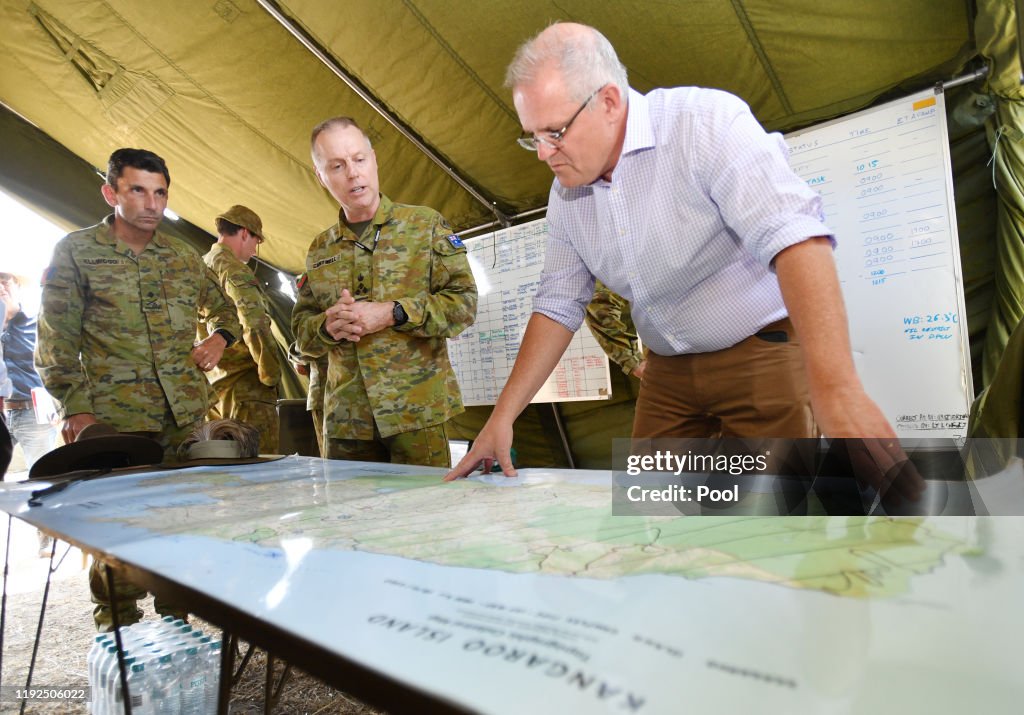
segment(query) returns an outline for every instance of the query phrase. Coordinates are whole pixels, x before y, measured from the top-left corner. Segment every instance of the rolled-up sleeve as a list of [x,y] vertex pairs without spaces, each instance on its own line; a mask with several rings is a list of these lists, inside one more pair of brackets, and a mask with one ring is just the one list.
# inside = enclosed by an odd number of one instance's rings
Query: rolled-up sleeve
[[576,332],[583,323],[587,307],[593,295],[595,279],[577,252],[564,236],[560,227],[562,220],[555,202],[549,201],[548,224],[548,238],[546,248],[544,268],[540,277],[540,283],[533,302],[533,311],[542,314],[558,323],[572,332]]
[[721,212],[723,220],[734,232],[760,264],[770,269],[775,256],[784,249],[813,237],[825,236],[836,242],[825,222],[821,197],[790,169],[788,158],[788,148],[779,134],[765,132],[742,100],[724,94],[717,110],[725,115],[713,124],[718,130],[699,133],[696,142],[698,157],[694,163],[704,175],[710,196]]

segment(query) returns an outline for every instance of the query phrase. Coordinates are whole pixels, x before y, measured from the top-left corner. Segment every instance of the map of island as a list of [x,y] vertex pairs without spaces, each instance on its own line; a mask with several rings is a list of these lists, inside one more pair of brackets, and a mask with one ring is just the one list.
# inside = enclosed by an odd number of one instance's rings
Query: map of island
[[[299,536],[312,539],[317,549],[351,550],[390,555],[441,565],[605,579],[645,574],[661,574],[693,579],[712,577],[742,578],[856,598],[893,596],[907,592],[910,579],[938,567],[947,555],[971,552],[965,539],[921,518],[847,517],[662,517],[612,516],[609,485],[542,480],[511,480],[505,484],[469,480],[442,484],[435,474],[400,474],[291,482],[286,489],[276,480],[250,482],[244,492],[237,489],[242,479],[229,470],[208,472],[184,486],[172,476],[143,483],[156,490],[175,482],[179,501],[163,507],[157,499],[142,513],[121,519],[124,524],[168,534],[183,531],[230,541],[247,541],[269,548],[280,548],[282,540]],[[182,503],[180,497],[189,493],[198,499]]]

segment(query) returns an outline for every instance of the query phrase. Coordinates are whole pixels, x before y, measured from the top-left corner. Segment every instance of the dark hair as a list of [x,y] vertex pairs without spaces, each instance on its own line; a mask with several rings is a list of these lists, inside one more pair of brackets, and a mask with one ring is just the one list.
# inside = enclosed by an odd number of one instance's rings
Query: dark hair
[[229,221],[223,218],[218,217],[215,221],[218,234],[232,236],[236,235],[243,227]]
[[120,148],[112,153],[109,159],[106,177],[107,184],[116,189],[118,180],[127,166],[133,168],[154,173],[159,173],[163,175],[169,188],[170,184],[170,176],[164,159],[149,150],[129,148]]

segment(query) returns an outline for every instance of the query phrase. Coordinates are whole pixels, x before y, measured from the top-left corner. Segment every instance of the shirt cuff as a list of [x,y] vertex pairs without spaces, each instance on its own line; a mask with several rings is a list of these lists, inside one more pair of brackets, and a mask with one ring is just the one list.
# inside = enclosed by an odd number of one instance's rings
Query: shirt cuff
[[218,334],[222,336],[226,342],[226,348],[232,346],[237,340],[234,335],[225,329],[219,328],[214,331],[214,334]]

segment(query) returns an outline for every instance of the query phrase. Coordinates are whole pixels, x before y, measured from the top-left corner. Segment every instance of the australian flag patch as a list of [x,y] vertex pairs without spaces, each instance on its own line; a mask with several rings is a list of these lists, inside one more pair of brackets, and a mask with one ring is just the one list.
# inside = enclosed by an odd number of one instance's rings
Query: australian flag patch
[[447,237],[447,239],[453,247],[458,248],[466,248],[463,242],[456,234],[452,234]]

